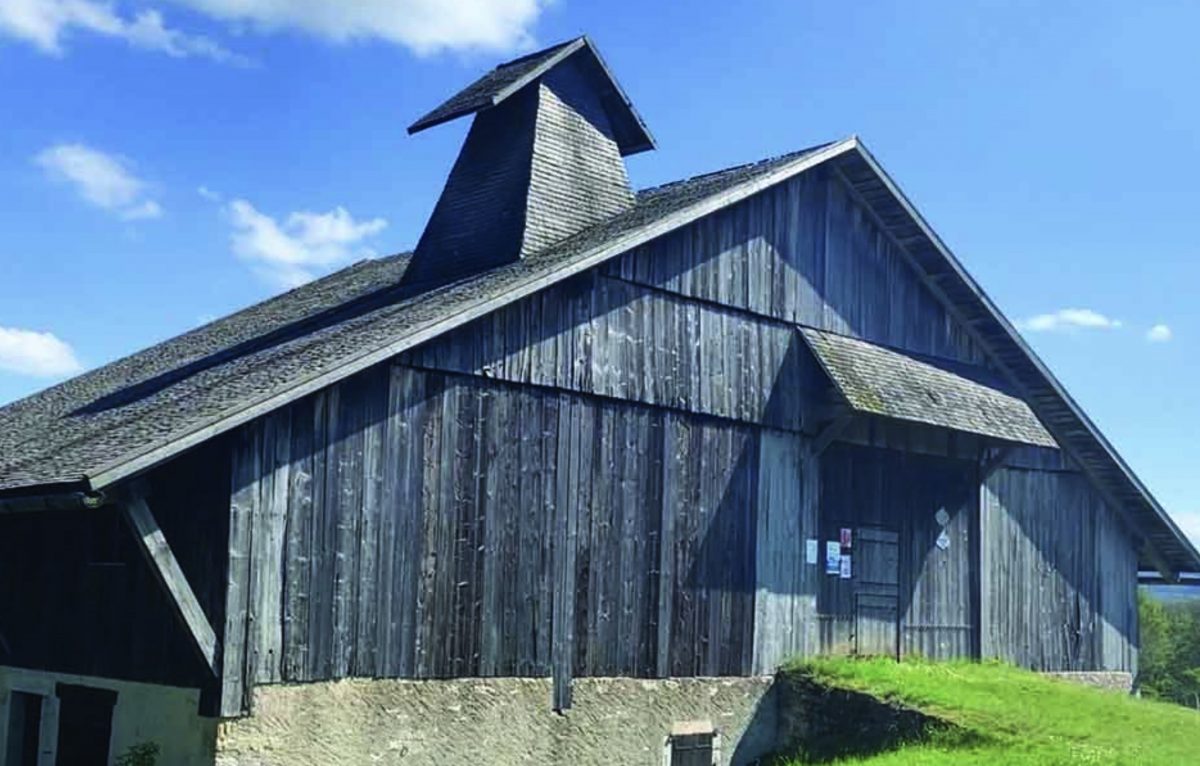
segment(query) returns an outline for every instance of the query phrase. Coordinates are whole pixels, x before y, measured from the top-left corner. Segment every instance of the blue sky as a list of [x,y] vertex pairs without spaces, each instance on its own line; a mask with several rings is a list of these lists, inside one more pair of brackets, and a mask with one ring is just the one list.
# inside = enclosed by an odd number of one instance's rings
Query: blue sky
[[655,3],[518,0],[293,0],[171,0],[155,3],[90,0],[0,0],[0,403],[27,395],[75,371],[104,363],[364,256],[406,250],[419,234],[466,130],[465,120],[409,138],[403,127],[499,59],[584,32],[592,35],[657,137],[661,149],[630,159],[635,185],[648,185],[857,133],[865,142],[1182,525],[1200,538],[1200,498],[1192,488],[1200,447],[1192,437],[1199,420],[1196,285],[1200,283],[1197,173],[1200,169],[1200,48],[1194,44],[1200,5],[1188,2],[859,2]]

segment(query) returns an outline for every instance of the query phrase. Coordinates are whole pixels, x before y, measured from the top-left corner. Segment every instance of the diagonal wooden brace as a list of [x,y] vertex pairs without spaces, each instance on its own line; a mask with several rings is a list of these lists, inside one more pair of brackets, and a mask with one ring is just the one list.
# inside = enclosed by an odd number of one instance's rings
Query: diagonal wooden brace
[[122,502],[122,509],[139,546],[156,577],[167,593],[182,624],[189,633],[200,656],[214,674],[218,674],[217,659],[219,644],[217,637],[144,498],[139,495]]

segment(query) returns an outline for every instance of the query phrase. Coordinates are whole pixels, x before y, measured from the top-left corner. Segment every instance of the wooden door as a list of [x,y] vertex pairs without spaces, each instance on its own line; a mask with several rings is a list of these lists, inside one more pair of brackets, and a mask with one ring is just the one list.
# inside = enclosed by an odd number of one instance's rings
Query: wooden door
[[899,534],[896,530],[879,527],[858,527],[856,533],[853,548],[852,561],[858,566],[852,571],[854,608],[853,637],[854,653],[860,655],[883,655],[899,657]]

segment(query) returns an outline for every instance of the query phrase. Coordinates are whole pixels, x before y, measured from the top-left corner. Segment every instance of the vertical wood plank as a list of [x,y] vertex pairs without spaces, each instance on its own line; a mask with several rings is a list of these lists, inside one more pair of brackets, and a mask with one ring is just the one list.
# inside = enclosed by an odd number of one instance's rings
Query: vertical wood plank
[[260,455],[261,440],[258,429],[242,429],[234,446],[228,546],[228,559],[226,605],[226,621],[222,644],[222,666],[221,715],[228,717],[239,716],[247,709],[246,660],[246,646],[248,625],[252,518],[255,512],[259,494],[258,478],[262,473]]

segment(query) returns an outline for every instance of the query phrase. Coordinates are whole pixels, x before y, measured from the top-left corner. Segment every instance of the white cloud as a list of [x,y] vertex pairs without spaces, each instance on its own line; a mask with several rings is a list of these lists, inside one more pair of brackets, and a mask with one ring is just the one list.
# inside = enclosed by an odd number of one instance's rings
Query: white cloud
[[4,370],[37,377],[58,377],[78,372],[83,368],[73,350],[69,345],[50,333],[13,328],[0,327],[0,370]]
[[155,10],[143,10],[130,19],[119,16],[111,4],[97,0],[0,0],[0,33],[29,43],[48,54],[60,55],[64,53],[63,38],[72,33],[80,31],[123,40],[131,46],[179,58],[197,56],[224,63],[247,65],[249,60],[228,50],[208,37],[192,35],[167,27],[161,14]]
[[1153,326],[1146,333],[1146,340],[1153,343],[1164,343],[1170,341],[1173,336],[1172,330],[1168,325],[1160,323]]
[[250,26],[261,31],[292,29],[335,42],[365,39],[376,39],[405,46],[422,55],[445,50],[471,49],[501,52],[530,47],[533,43],[531,28],[550,0],[356,0],[338,3],[327,0],[173,0],[218,19]]
[[314,278],[318,272],[342,265],[356,258],[373,257],[377,254],[362,242],[383,230],[388,224],[382,217],[358,222],[341,206],[326,213],[292,212],[282,224],[257,210],[245,199],[233,199],[226,208],[233,228],[232,243],[234,252],[251,264],[261,276],[282,287],[295,287]]
[[1018,328],[1030,332],[1076,331],[1093,329],[1106,330],[1117,329],[1123,326],[1121,322],[1089,309],[1068,308],[1049,313],[1037,315],[1017,323]]
[[34,159],[51,177],[71,183],[84,200],[95,206],[115,213],[126,220],[156,218],[162,215],[162,207],[149,196],[146,182],[134,175],[125,160],[81,144],[59,144],[43,150]]
[[197,187],[197,192],[201,197],[210,202],[218,203],[222,201],[222,196],[217,192],[203,185]]

